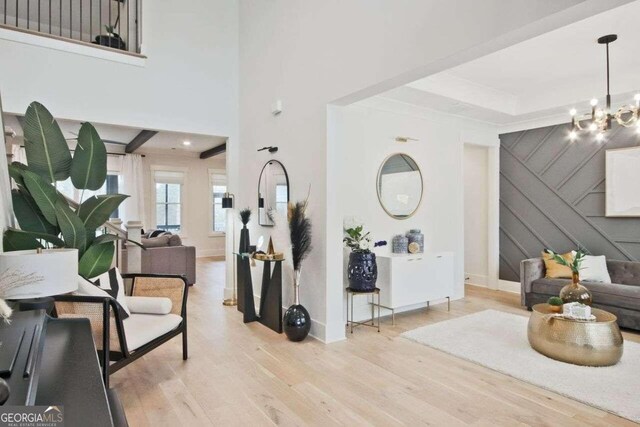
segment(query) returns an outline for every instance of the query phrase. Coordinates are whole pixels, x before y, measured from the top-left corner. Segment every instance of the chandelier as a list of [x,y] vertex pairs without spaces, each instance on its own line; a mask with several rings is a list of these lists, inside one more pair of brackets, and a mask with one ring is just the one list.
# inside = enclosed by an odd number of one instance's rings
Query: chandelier
[[640,94],[634,95],[635,105],[623,105],[616,111],[612,113],[611,106],[610,84],[609,67],[609,44],[617,40],[617,35],[611,34],[598,38],[597,43],[606,45],[606,73],[607,85],[606,104],[605,108],[598,108],[598,99],[595,98],[591,100],[591,113],[578,116],[575,108],[570,110],[571,119],[571,129],[569,135],[570,141],[575,141],[578,137],[579,131],[588,131],[595,136],[596,140],[600,142],[604,140],[605,132],[611,128],[613,118],[621,125],[627,127],[636,126],[640,134],[640,121],[638,120],[640,107]]

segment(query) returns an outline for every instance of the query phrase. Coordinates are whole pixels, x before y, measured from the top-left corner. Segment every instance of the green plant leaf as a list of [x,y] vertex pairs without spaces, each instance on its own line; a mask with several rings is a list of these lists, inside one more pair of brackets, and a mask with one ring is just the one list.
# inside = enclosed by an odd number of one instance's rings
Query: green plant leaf
[[27,166],[19,162],[13,162],[8,165],[9,174],[11,178],[13,178],[16,183],[19,187],[25,187],[25,185],[22,173],[29,168]]
[[115,250],[114,244],[94,244],[90,246],[80,259],[78,267],[80,275],[88,279],[95,277],[109,270],[112,263]]
[[60,128],[50,112],[41,104],[37,102],[32,102],[26,112],[23,126],[26,156],[29,170],[41,176],[50,183],[57,181],[64,181],[69,177],[71,164],[71,156],[69,148]]
[[42,246],[38,240],[31,235],[25,233],[21,233],[11,230],[6,230],[3,236],[3,251],[8,252],[24,250],[30,250],[40,248],[42,248]]
[[106,222],[110,216],[128,196],[119,194],[110,194],[108,195],[93,196],[82,203],[78,210],[80,219],[83,221],[84,225],[87,230],[95,230]]
[[21,229],[27,231],[37,232],[52,235],[57,235],[59,232],[58,228],[54,225],[48,222],[38,207],[35,201],[27,191],[14,189],[12,192],[12,199],[14,212]]
[[40,176],[33,172],[24,170],[22,174],[26,187],[40,210],[48,222],[53,225],[57,225],[56,208],[56,202],[60,199],[58,193],[51,183],[46,181]]
[[12,251],[34,249],[43,247],[37,239],[46,241],[58,247],[64,247],[65,243],[56,236],[41,233],[25,231],[13,228],[10,228],[5,231],[3,238],[3,250],[8,252]]
[[120,240],[124,240],[133,244],[143,249],[144,250],[146,250],[146,247],[140,243],[135,241],[118,236],[114,234],[104,234],[95,238],[93,242],[94,245],[117,241]]
[[94,127],[89,123],[83,123],[78,134],[78,142],[74,154],[71,166],[71,179],[75,188],[80,189],[98,190],[102,187],[106,179],[107,173],[107,155],[105,146]]
[[78,249],[82,255],[86,246],[86,236],[87,234],[83,222],[73,210],[65,203],[59,200],[56,202],[56,215],[66,246]]

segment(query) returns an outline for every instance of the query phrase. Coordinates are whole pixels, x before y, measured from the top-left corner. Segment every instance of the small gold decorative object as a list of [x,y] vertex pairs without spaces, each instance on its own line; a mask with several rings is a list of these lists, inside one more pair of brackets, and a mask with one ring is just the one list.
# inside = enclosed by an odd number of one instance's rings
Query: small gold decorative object
[[270,237],[267,251],[267,255],[274,255],[275,253],[273,242],[271,237]]
[[550,305],[549,308],[551,312],[556,313],[561,313],[563,308],[560,306]]
[[552,312],[549,304],[544,303],[532,306],[532,313],[528,323],[528,339],[532,348],[542,354],[553,359],[572,364],[587,366],[606,366],[615,365],[623,355],[623,338],[618,327],[616,316],[603,310],[592,308],[592,313],[595,317],[595,321],[585,321],[568,319]]
[[572,283],[569,284],[563,287],[560,292],[560,297],[564,303],[578,302],[587,305],[591,306],[592,302],[592,294],[587,288],[580,284],[579,277],[579,273],[573,272],[572,275]]
[[411,254],[415,254],[419,252],[420,250],[420,246],[417,242],[413,242],[408,245],[408,250]]

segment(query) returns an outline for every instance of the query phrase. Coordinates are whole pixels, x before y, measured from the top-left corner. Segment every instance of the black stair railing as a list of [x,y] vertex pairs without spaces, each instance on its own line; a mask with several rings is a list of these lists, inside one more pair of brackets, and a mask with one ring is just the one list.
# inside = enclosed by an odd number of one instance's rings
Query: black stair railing
[[0,0],[0,23],[7,27],[11,27],[99,45],[122,50],[139,53],[140,41],[140,0]]

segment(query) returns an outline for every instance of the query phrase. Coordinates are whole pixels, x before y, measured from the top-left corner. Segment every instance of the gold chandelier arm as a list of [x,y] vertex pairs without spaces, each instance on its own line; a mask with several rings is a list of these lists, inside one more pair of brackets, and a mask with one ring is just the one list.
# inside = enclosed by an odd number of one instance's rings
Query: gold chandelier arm
[[635,126],[638,120],[638,116],[639,112],[637,106],[628,105],[624,105],[618,109],[614,116],[617,122],[621,125],[625,127],[630,127]]

